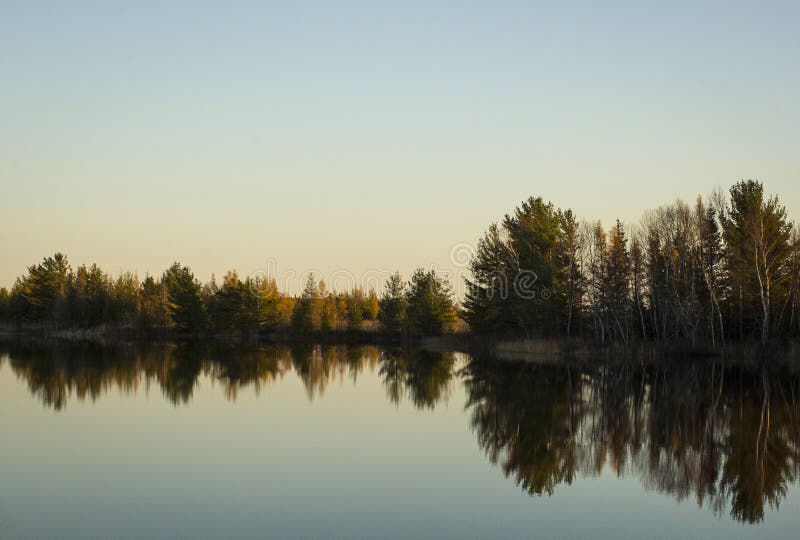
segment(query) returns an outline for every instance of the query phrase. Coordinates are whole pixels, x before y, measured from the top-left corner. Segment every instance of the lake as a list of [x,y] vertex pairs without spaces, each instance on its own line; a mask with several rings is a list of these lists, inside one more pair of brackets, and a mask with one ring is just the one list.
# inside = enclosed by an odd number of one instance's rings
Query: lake
[[800,523],[800,377],[790,368],[728,365],[712,360],[667,366],[596,363],[585,365],[514,363],[460,354],[373,347],[196,344],[188,343],[110,344],[17,341],[0,343],[0,538],[554,538],[796,538]]

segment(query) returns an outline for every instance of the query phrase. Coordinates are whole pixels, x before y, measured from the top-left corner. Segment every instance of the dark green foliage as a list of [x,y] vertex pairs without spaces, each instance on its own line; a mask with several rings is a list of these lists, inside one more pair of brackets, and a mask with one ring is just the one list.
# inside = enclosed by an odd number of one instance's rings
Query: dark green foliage
[[405,326],[408,302],[406,298],[406,287],[402,277],[399,272],[395,272],[386,282],[384,291],[380,301],[380,307],[378,315],[378,319],[386,331],[392,333],[397,333],[404,330]]
[[787,217],[785,208],[780,205],[776,197],[766,198],[761,183],[751,180],[739,182],[730,189],[730,204],[728,212],[721,216],[723,234],[727,248],[727,259],[733,287],[738,294],[739,311],[738,324],[740,334],[744,335],[751,328],[759,334],[763,343],[768,340],[775,315],[773,305],[777,296],[783,297],[790,286],[788,279],[790,275],[788,263],[792,250],[789,242],[792,226]]
[[541,197],[531,197],[503,220],[503,227],[507,230],[509,246],[516,257],[517,273],[511,283],[515,294],[509,296],[512,315],[518,327],[527,334],[547,335],[553,333],[559,325],[559,308],[553,300],[552,294],[555,287],[556,269],[556,248],[558,244],[561,226],[560,212],[549,202],[545,203]]
[[110,321],[110,302],[112,294],[110,283],[105,273],[96,264],[88,268],[82,265],[77,270],[70,280],[67,297],[72,323],[77,326],[82,328],[97,326]]
[[0,287],[0,322],[6,322],[10,319],[11,311],[11,303],[10,296],[8,290],[4,287]]
[[504,219],[501,226],[493,224],[478,244],[476,254],[470,265],[472,277],[466,281],[467,289],[464,306],[466,319],[475,331],[490,332],[520,330],[529,335],[571,334],[579,318],[583,286],[578,260],[580,245],[578,224],[570,210],[563,211],[540,199],[531,197]]
[[146,328],[164,328],[170,326],[171,322],[169,298],[169,294],[166,285],[163,281],[156,281],[152,276],[148,276],[142,283],[140,289],[140,324]]
[[627,239],[622,225],[618,220],[616,225],[610,229],[607,250],[604,281],[604,286],[606,293],[607,312],[609,328],[609,334],[614,336],[623,341],[627,341],[630,333],[630,260],[627,250]]
[[259,324],[257,308],[257,298],[249,289],[248,284],[241,282],[236,271],[229,271],[224,279],[222,286],[217,288],[215,284],[211,285],[210,295],[207,301],[212,322],[216,328],[223,330],[258,330]]
[[15,292],[19,299],[13,309],[15,316],[24,320],[38,322],[57,321],[65,316],[65,304],[64,300],[69,277],[70,267],[65,255],[58,253],[51,257],[45,258],[41,264],[29,266],[27,275],[18,279],[15,288]]
[[558,318],[561,322],[561,329],[569,338],[576,327],[580,327],[581,319],[580,315],[585,285],[585,280],[581,273],[580,262],[581,239],[578,223],[572,211],[568,209],[559,213],[559,231],[555,248],[555,266],[553,287],[559,312]]
[[509,298],[513,293],[513,281],[517,273],[516,258],[512,249],[505,241],[497,224],[492,224],[484,237],[479,240],[475,256],[470,263],[471,278],[466,281],[467,289],[464,303],[465,317],[473,329],[480,332],[504,331],[514,327],[515,323]]
[[726,203],[722,194],[716,194],[710,207],[699,198],[694,209],[679,200],[645,215],[640,232],[631,240],[620,221],[607,231],[600,224],[579,226],[570,210],[560,210],[538,198],[530,198],[504,219],[501,226],[493,225],[480,241],[471,264],[464,305],[464,317],[476,332],[507,332],[516,329],[528,335],[593,335],[598,342],[649,339],[695,345],[702,342],[717,346],[731,340],[760,339],[764,344],[773,337],[798,335],[800,324],[800,233],[792,233],[792,225],[776,197],[766,197],[759,181],[741,181],[730,189],[730,203]]
[[440,334],[451,328],[456,320],[456,313],[450,288],[443,278],[439,277],[434,270],[426,271],[420,267],[414,273],[409,284],[407,295],[408,306],[407,311],[408,324],[411,330],[423,335],[435,335]]
[[302,295],[296,302],[292,316],[292,329],[297,332],[312,332],[320,329],[321,323],[321,305],[319,291],[314,275],[310,274],[307,279]]
[[190,269],[175,262],[163,275],[162,280],[165,284],[168,292],[170,314],[175,325],[179,328],[190,330],[201,330],[207,328],[209,321],[208,314],[201,295],[201,286]]

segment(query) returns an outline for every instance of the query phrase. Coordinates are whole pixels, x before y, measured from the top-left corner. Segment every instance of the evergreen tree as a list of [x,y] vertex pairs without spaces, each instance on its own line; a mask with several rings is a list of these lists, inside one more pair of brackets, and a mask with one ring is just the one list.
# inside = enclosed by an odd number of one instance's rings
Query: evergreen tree
[[169,326],[171,322],[169,298],[169,294],[165,283],[161,280],[157,281],[151,276],[147,276],[140,286],[141,309],[140,314],[140,324],[145,328],[165,328]]
[[766,343],[770,336],[770,324],[773,317],[773,299],[781,294],[788,283],[787,262],[792,251],[789,242],[792,226],[786,215],[786,211],[776,197],[765,198],[762,183],[752,180],[739,182],[730,189],[730,204],[727,214],[722,216],[723,230],[727,251],[729,270],[733,286],[739,290],[740,328],[744,328],[746,313],[759,313],[753,318],[757,322],[762,343]]
[[560,221],[560,227],[556,247],[556,267],[554,285],[556,296],[553,300],[559,302],[560,314],[566,336],[570,337],[573,333],[575,327],[580,325],[580,309],[582,302],[584,285],[581,272],[580,261],[581,239],[578,222],[570,209],[559,213]]
[[246,285],[251,294],[251,300],[255,300],[255,307],[257,314],[258,326],[263,329],[270,330],[274,330],[282,325],[281,315],[280,311],[281,307],[281,296],[275,279],[259,276],[247,279]]
[[514,318],[512,313],[510,295],[513,294],[513,281],[517,274],[516,260],[512,251],[502,236],[500,229],[496,224],[492,224],[484,237],[478,241],[476,253],[469,265],[471,277],[466,279],[467,287],[464,304],[465,318],[473,330],[480,332],[503,331],[514,326]]
[[213,282],[207,293],[209,295],[208,308],[211,319],[215,328],[230,331],[251,326],[245,323],[247,316],[245,306],[249,292],[239,278],[236,270],[227,272],[220,287],[216,287]]
[[435,335],[440,334],[450,329],[456,320],[456,312],[449,285],[432,270],[427,272],[419,267],[412,276],[407,293],[408,309],[408,321],[411,328],[421,335]]
[[66,305],[66,291],[70,269],[66,256],[58,252],[52,257],[47,257],[39,264],[28,267],[28,274],[18,280],[17,289],[21,300],[17,310],[25,319],[38,322],[51,321],[56,322],[63,316]]
[[[700,265],[709,299],[708,305],[710,313],[708,325],[710,332],[712,345],[716,345],[717,340],[724,344],[725,338],[725,328],[721,303],[725,289],[725,278],[722,257],[723,253],[721,233],[717,221],[717,214],[714,208],[705,206],[701,197],[698,197],[695,209],[698,237],[698,242]],[[719,331],[714,330],[718,322]]]
[[519,327],[526,333],[549,334],[555,332],[560,325],[559,316],[561,309],[553,298],[557,246],[561,225],[560,213],[550,202],[546,202],[540,197],[531,197],[515,209],[514,213],[505,217],[503,221],[503,226],[508,235],[509,246],[516,257],[516,273],[514,277],[514,293],[509,296],[511,303],[510,309]]
[[604,344],[609,332],[608,327],[608,307],[606,281],[607,269],[607,252],[606,247],[607,237],[601,222],[598,221],[591,229],[591,239],[589,244],[588,277],[588,299],[591,312],[595,339]]
[[404,281],[399,272],[395,272],[386,282],[383,294],[380,303],[380,309],[378,314],[378,318],[384,330],[391,333],[401,332],[405,329],[407,313],[406,286]]
[[175,325],[179,328],[189,330],[201,330],[207,328],[209,321],[209,317],[201,295],[201,285],[189,268],[176,262],[163,275],[162,280],[166,285],[169,301],[170,314]]
[[630,259],[627,250],[627,241],[622,223],[617,220],[616,225],[610,229],[606,251],[604,284],[606,305],[604,309],[609,318],[610,332],[616,334],[624,341],[628,341],[629,331],[629,315]]
[[139,320],[140,306],[140,286],[139,281],[136,275],[129,272],[124,272],[114,281],[111,293],[111,319],[114,323],[128,326],[132,326],[137,324]]
[[95,263],[86,271],[86,280],[85,285],[86,289],[84,295],[86,303],[86,314],[87,326],[97,326],[103,324],[107,319],[110,310],[108,309],[109,299],[109,288],[107,275]]
[[337,302],[337,296],[331,293],[327,293],[321,300],[321,304],[320,327],[323,332],[329,332],[337,329],[339,322]]
[[10,296],[8,290],[4,287],[0,287],[0,322],[6,322],[10,319],[11,315],[11,305]]
[[292,316],[292,328],[298,332],[312,332],[319,329],[321,324],[320,318],[321,314],[319,291],[314,274],[309,274],[302,294],[295,304]]

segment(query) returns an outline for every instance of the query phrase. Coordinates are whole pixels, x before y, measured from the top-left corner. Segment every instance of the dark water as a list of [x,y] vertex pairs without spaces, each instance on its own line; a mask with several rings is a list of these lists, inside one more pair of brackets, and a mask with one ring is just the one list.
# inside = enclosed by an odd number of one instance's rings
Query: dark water
[[710,361],[664,368],[597,364],[587,368],[494,362],[458,354],[440,354],[361,347],[258,347],[170,345],[81,346],[0,343],[0,538],[552,538],[797,538],[800,522],[798,478],[800,455],[800,379],[788,369],[726,366]]

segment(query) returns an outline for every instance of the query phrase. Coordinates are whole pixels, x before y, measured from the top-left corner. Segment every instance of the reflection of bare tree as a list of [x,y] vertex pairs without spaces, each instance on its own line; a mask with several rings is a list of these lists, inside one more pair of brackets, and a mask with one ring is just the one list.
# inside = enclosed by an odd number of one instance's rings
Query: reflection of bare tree
[[647,488],[672,495],[679,501],[690,497],[718,513],[728,510],[735,519],[746,522],[762,521],[766,507],[777,507],[786,494],[788,483],[796,481],[800,459],[798,374],[751,367],[723,367],[714,363],[655,368],[606,366],[583,369],[537,365],[500,365],[474,361],[465,369],[468,403],[479,444],[492,462],[500,465],[505,475],[513,477],[518,485],[532,494],[552,493],[559,483],[570,483],[578,472],[585,475],[598,474],[607,466],[618,475],[635,474]]

